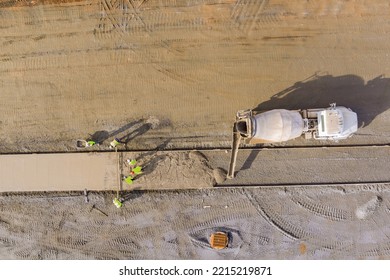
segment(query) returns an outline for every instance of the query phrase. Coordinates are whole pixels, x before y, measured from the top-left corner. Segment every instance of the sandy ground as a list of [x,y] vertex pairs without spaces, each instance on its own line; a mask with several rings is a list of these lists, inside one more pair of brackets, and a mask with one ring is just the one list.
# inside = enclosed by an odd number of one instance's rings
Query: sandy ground
[[[223,189],[168,191],[143,193],[135,191],[128,194],[124,206],[119,210],[112,206],[112,194],[92,193],[88,195],[89,202],[85,203],[83,195],[75,193],[43,194],[30,195],[26,194],[0,196],[0,259],[7,259],[378,259],[389,258],[390,252],[388,219],[389,213],[389,185],[368,185],[362,188],[340,187],[265,189]],[[218,251],[210,249],[208,242],[211,232],[223,230],[230,233],[229,248]]]
[[[387,1],[323,1],[319,2],[283,1],[211,1],[184,0],[180,1],[148,1],[122,0],[80,1],[61,4],[43,4],[39,0],[29,2],[17,1],[19,7],[12,7],[12,1],[1,1],[0,69],[1,101],[3,108],[0,112],[0,152],[64,151],[75,150],[74,140],[97,134],[103,139],[119,134],[123,137],[145,124],[151,116],[159,121],[159,127],[151,131],[145,127],[129,137],[128,149],[147,149],[156,147],[168,140],[167,147],[213,147],[230,145],[230,126],[238,109],[251,109],[323,107],[334,101],[358,111],[362,128],[357,136],[347,143],[387,143],[390,129],[387,110],[390,105],[388,79],[390,60],[388,55],[389,5]],[[285,145],[305,145],[316,144],[303,141],[294,141]]]
[[[124,149],[150,151],[183,148],[228,148],[231,143],[231,125],[237,110],[249,108],[260,110],[279,108],[293,109],[323,107],[333,102],[349,107],[358,113],[360,129],[355,136],[341,143],[326,143],[300,139],[272,146],[280,147],[328,145],[387,144],[390,133],[389,38],[389,1],[337,0],[317,1],[245,0],[160,0],[79,1],[37,0],[16,1],[0,0],[0,153],[62,152],[77,151],[75,140],[89,137],[101,143],[92,150],[106,150],[112,137],[119,137],[127,143]],[[112,204],[112,193],[91,193],[89,203],[71,193],[47,194],[4,194],[0,199],[0,258],[68,259],[131,258],[135,259],[200,258],[279,258],[331,258],[389,258],[388,221],[388,184],[351,189],[323,187],[319,188],[210,190],[163,192],[131,192],[124,208],[118,211]],[[348,150],[333,158],[349,158],[357,166],[359,157],[368,157],[366,175],[376,182],[384,177],[372,168],[389,165],[386,160],[376,163],[376,153],[363,151],[358,157]],[[244,180],[258,167],[260,176],[265,162],[275,160],[277,154],[268,151],[258,154],[248,152],[248,158],[240,162],[248,168],[240,173]],[[291,180],[285,181],[281,171],[271,170],[269,181],[305,183],[299,180],[311,164],[297,165],[293,156],[286,151]],[[211,251],[206,243],[209,235],[215,228],[231,232],[232,242],[227,250],[219,252]],[[345,175],[354,178],[354,172]]]

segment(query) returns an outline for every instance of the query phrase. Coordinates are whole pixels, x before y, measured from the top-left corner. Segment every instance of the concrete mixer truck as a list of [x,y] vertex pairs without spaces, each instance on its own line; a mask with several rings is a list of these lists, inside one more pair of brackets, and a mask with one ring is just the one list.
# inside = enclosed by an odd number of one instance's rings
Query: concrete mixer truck
[[258,143],[275,143],[287,141],[304,135],[305,139],[328,140],[335,141],[345,139],[351,136],[358,128],[357,114],[350,109],[342,106],[338,106],[334,103],[328,108],[293,110],[277,109],[264,112],[255,112],[251,110],[247,110],[237,111],[236,120],[233,127],[233,141],[231,159],[227,176],[230,179],[234,177],[234,172],[239,145],[242,140],[247,144]]

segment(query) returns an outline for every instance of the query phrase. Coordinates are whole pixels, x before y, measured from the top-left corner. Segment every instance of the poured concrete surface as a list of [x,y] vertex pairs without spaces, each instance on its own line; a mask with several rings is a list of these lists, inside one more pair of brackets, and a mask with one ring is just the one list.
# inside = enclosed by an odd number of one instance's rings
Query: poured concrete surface
[[1,178],[0,189],[1,192],[55,191],[62,190],[62,191],[90,189],[91,190],[106,190],[115,189],[118,184],[118,175],[117,155],[113,153],[75,153],[71,154],[42,154],[20,155],[0,155],[0,174]]

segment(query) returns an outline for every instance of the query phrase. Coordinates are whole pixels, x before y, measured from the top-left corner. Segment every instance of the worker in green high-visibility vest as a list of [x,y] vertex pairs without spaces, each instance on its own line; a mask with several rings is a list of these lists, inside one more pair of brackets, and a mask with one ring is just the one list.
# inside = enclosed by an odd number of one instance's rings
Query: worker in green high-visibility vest
[[122,143],[118,138],[114,138],[114,140],[110,142],[110,147],[111,149],[115,149],[119,144],[123,144]]
[[95,145],[97,143],[95,141],[91,140],[90,140],[86,142],[86,147],[90,147]]
[[142,170],[142,166],[137,166],[137,162],[135,159],[131,160],[129,159],[125,162],[127,162],[130,168],[130,174],[127,176],[123,176],[123,180],[128,184],[130,185],[133,183],[134,177],[143,173]]
[[129,175],[130,176],[123,176],[123,180],[129,185],[131,185],[133,182],[133,178],[134,180],[133,176]]
[[120,208],[124,205],[123,204],[120,200],[120,198],[119,200],[116,196],[113,200],[114,205],[118,208]]

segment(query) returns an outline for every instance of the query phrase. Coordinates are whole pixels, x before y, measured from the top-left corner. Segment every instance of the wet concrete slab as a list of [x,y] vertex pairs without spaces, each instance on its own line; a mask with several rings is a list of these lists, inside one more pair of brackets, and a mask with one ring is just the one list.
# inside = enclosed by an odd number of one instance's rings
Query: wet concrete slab
[[39,154],[17,155],[4,155],[0,156],[0,177],[1,175],[0,191],[5,192],[34,191],[60,191],[83,190],[86,188],[89,190],[106,190],[114,188],[117,184],[117,156],[113,153],[70,153],[68,154]]

